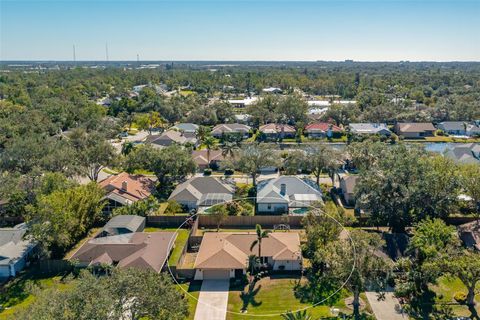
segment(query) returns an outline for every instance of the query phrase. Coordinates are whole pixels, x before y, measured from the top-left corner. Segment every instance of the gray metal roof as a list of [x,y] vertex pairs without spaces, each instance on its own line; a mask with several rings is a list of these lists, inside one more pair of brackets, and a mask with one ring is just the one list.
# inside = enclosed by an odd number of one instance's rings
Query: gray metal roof
[[123,228],[127,229],[133,232],[137,231],[140,226],[144,223],[145,219],[145,217],[138,216],[134,215],[117,215],[108,221],[106,225],[105,225],[103,229],[106,230],[116,229]]

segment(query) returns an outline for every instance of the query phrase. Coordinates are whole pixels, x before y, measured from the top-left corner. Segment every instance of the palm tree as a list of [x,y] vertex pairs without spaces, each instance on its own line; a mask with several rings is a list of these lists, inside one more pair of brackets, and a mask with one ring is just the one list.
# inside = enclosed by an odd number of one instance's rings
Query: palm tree
[[222,146],[222,156],[224,157],[228,156],[232,158],[233,159],[235,155],[235,152],[238,148],[238,144],[235,142],[225,141],[223,145]]
[[250,276],[254,276],[253,275],[255,271],[256,267],[259,263],[258,257],[253,254],[248,256],[248,267],[250,270]]
[[205,137],[202,142],[205,146],[207,150],[207,163],[210,164],[210,152],[212,149],[216,149],[217,145],[217,140],[213,137],[209,135]]
[[197,139],[201,142],[208,136],[210,135],[210,128],[205,126],[200,126],[197,130],[196,135]]
[[250,251],[252,251],[256,244],[257,246],[258,244],[258,258],[261,263],[261,249],[262,239],[267,238],[269,234],[272,231],[268,230],[263,230],[259,224],[257,224],[256,227],[256,231],[257,239],[253,241],[250,247]]
[[302,310],[304,311],[299,311],[295,312],[289,311],[286,313],[281,315],[284,320],[313,320],[313,319],[310,314],[308,314],[306,310]]

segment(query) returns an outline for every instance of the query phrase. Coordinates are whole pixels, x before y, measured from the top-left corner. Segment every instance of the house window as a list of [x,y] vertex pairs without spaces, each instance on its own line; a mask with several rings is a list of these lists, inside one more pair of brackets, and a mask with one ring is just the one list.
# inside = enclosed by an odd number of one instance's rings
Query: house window
[[267,207],[269,211],[271,208],[271,204],[267,204],[269,205]]

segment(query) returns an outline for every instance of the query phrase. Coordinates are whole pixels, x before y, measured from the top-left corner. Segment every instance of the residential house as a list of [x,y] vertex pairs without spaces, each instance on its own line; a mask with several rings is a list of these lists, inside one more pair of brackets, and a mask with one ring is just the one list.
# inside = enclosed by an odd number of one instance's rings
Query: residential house
[[[195,262],[194,267],[196,269],[194,279],[198,280],[239,278],[246,274],[249,256],[258,254],[258,245],[256,245],[250,250],[253,242],[257,239],[256,234],[212,232],[208,232],[204,234]],[[278,232],[274,233],[270,233],[267,238],[262,239],[260,260],[274,270],[299,271],[302,269],[302,258],[299,233],[294,232]]]
[[472,222],[468,223],[458,226],[458,233],[460,238],[463,242],[466,247],[469,248],[473,249],[477,251],[480,251],[480,224],[477,220]]
[[292,126],[285,124],[279,124],[271,123],[264,125],[260,126],[259,130],[262,135],[264,135],[265,139],[268,140],[274,140],[288,138],[295,138],[296,132],[295,128]]
[[316,202],[322,202],[322,194],[320,189],[312,180],[306,179],[301,179],[295,176],[280,176],[280,177],[259,182],[257,186],[257,212],[262,213],[270,213],[279,214],[291,212],[295,213],[295,209],[307,208]]
[[411,123],[397,123],[394,128],[396,134],[405,138],[418,138],[431,137],[435,135],[436,128],[434,127],[432,123],[415,123],[409,122]]
[[335,125],[329,123],[323,122],[315,122],[317,123],[312,123],[306,126],[304,130],[304,134],[310,138],[323,138],[327,137],[331,138],[335,135],[340,135],[342,131],[343,130],[339,127]]
[[480,137],[480,126],[479,124],[471,123],[473,124],[468,124],[466,127],[466,135],[470,137]]
[[115,208],[131,204],[138,201],[145,199],[150,196],[155,187],[154,181],[147,177],[140,175],[134,175],[123,172],[117,175],[113,175],[100,182],[99,185],[106,193],[105,199],[109,200],[104,209],[105,212],[110,212]]
[[480,144],[472,143],[461,144],[449,145],[445,151],[444,156],[449,158],[453,160],[458,163],[471,163],[480,164]]
[[94,267],[100,267],[106,265],[114,266],[122,268],[130,268],[132,267],[160,272],[164,266],[173,247],[177,236],[175,232],[154,232],[150,233],[140,232],[128,233],[90,239],[73,254],[70,260],[78,262],[78,266],[85,267],[89,266]]
[[11,277],[15,277],[17,273],[21,271],[29,262],[30,258],[34,255],[37,243],[26,237],[27,228],[26,224],[22,223],[12,228],[0,228],[0,279],[3,279]]
[[117,215],[110,219],[100,232],[97,237],[101,237],[118,235],[137,232],[141,232],[145,229],[146,218],[144,217],[133,215]]
[[204,176],[202,177],[194,177],[178,185],[177,186],[168,199],[169,200],[174,200],[183,206],[188,210],[196,209],[200,212],[216,204],[224,203],[233,200],[234,186],[231,182],[213,177]]
[[[202,171],[208,168],[219,168],[220,164],[225,158],[221,150],[211,150],[208,156],[208,150],[203,149],[201,150],[196,150],[192,151],[192,157],[197,166],[200,171]],[[208,160],[209,157],[209,162]]]
[[267,93],[282,93],[282,89],[281,88],[273,87],[270,87],[262,89],[262,92]]
[[231,99],[227,101],[235,108],[244,108],[249,106],[252,105],[258,101],[258,98],[256,97],[247,97],[243,99]]
[[235,123],[231,123],[233,124],[221,124],[217,125],[212,129],[211,134],[213,137],[217,138],[221,138],[225,135],[230,134],[237,134],[243,138],[248,138],[251,127],[247,125],[243,124]]
[[437,128],[450,135],[464,136],[466,135],[466,131],[467,123],[462,121],[445,121],[445,122],[438,123]]
[[349,125],[350,131],[352,134],[365,135],[374,135],[376,134],[386,136],[391,136],[391,131],[386,127],[388,126],[384,123],[350,123]]
[[247,124],[247,125],[251,123],[251,115],[247,114],[235,114],[235,121],[238,123]]
[[189,143],[193,145],[197,145],[197,138],[193,135],[188,133],[184,133],[183,131],[172,130],[168,130],[159,135],[150,135],[146,138],[145,143],[149,143],[153,146],[162,148],[168,146],[175,144],[182,145]]
[[351,206],[355,205],[355,200],[354,191],[356,184],[358,180],[358,176],[354,175],[349,175],[351,176],[345,176],[340,179],[340,188],[342,192],[343,197],[346,204]]
[[184,133],[184,137],[185,136],[188,138],[192,138],[196,137],[196,134],[199,128],[199,125],[192,123],[179,123],[174,126],[173,126],[169,129],[179,131]]

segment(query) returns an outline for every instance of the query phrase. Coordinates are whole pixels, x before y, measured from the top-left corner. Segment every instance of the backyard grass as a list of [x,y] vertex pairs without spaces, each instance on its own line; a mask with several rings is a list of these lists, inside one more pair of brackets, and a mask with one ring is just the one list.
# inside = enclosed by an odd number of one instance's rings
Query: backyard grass
[[[470,312],[465,305],[461,305],[456,302],[453,297],[456,292],[462,292],[467,293],[467,289],[463,284],[458,278],[454,278],[440,277],[436,286],[432,286],[432,290],[437,294],[436,301],[441,304],[450,304],[454,312],[458,316],[469,316]],[[476,309],[480,314],[480,284],[477,284],[477,288],[476,303],[477,301]]]
[[168,264],[171,266],[176,266],[177,263],[180,257],[184,247],[188,240],[189,230],[185,229],[179,229],[178,232],[177,237],[175,241],[175,246],[168,260]]
[[[228,305],[228,311],[233,312],[239,312],[247,304],[247,312],[244,316],[231,313],[227,313],[227,320],[239,320],[248,318],[247,315],[274,314],[286,313],[289,310],[297,310],[311,306],[310,304],[301,302],[294,296],[294,285],[298,278],[293,276],[291,277],[267,277],[262,279],[256,283],[255,288],[252,294],[242,297],[242,291],[248,292],[248,286],[230,286]],[[314,319],[331,315],[329,306],[323,305],[309,308],[308,311]],[[346,307],[342,297],[334,306],[344,313],[350,313]],[[281,316],[273,316],[268,319],[282,319]]]
[[5,286],[0,289],[0,305],[2,306],[0,309],[0,320],[15,319],[14,314],[19,311],[28,307],[35,300],[35,296],[30,291],[33,286],[37,286],[43,289],[51,288],[55,287],[61,290],[69,289],[74,283],[74,281],[62,282],[62,276],[58,275],[52,276],[43,276],[36,274],[31,271],[27,271],[16,278],[5,284]]
[[76,243],[65,255],[65,259],[69,259],[82,245],[96,235],[101,229],[102,228],[92,228],[84,238]]

